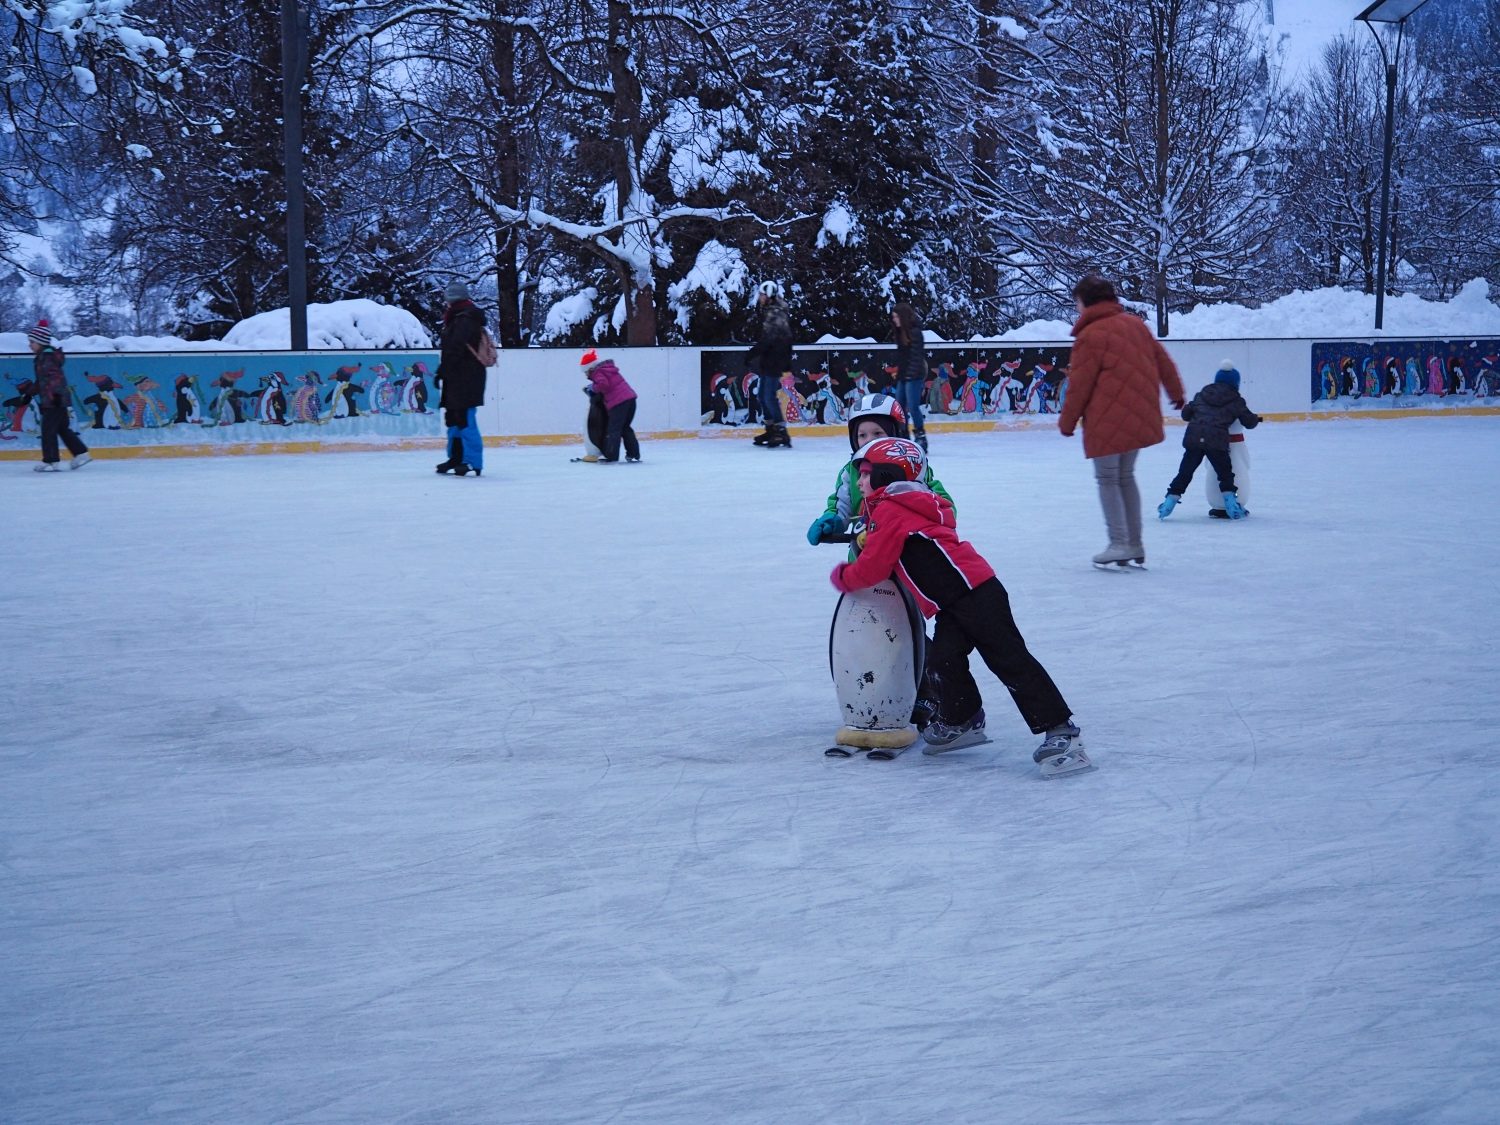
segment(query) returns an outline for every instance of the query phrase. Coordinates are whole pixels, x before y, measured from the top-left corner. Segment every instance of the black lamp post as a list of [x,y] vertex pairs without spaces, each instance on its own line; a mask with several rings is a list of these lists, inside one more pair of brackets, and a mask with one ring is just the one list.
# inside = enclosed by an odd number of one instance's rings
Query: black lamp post
[[282,0],[282,59],[284,158],[286,181],[286,226],[291,350],[304,351],[308,348],[306,247],[305,240],[305,197],[303,176],[301,94],[306,68],[307,24],[299,9],[298,0]]
[[[1381,203],[1377,261],[1375,330],[1383,329],[1383,308],[1386,283],[1389,221],[1390,182],[1394,143],[1394,117],[1398,62],[1406,20],[1429,0],[1377,0],[1354,18],[1367,25],[1375,39],[1385,65],[1386,95]],[[1386,33],[1394,42],[1389,52],[1385,39],[1375,27],[1377,23],[1385,25]]]

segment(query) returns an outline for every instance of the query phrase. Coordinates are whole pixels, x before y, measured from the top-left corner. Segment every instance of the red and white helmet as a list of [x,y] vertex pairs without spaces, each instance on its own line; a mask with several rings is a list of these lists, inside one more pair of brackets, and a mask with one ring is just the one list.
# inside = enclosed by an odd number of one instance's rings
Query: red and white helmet
[[[852,459],[857,468],[869,466],[873,484],[877,476],[915,482],[923,481],[927,467],[926,457],[921,447],[914,442],[900,438],[881,438],[868,443],[855,453]],[[893,472],[875,473],[880,467],[889,467]]]
[[897,399],[892,394],[874,393],[862,397],[849,416],[848,425],[851,449],[856,447],[859,422],[872,418],[878,421],[888,436],[906,438],[908,434],[906,414]]

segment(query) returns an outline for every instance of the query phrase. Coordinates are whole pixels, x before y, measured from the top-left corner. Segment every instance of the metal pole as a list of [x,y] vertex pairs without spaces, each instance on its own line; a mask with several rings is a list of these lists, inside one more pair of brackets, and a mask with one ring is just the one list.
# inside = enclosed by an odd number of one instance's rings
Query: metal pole
[[305,64],[305,31],[299,10],[298,0],[282,0],[283,127],[286,182],[286,224],[291,350],[304,351],[308,348],[305,206],[302,154],[303,145],[302,132],[301,97]]
[[1383,326],[1383,307],[1387,274],[1387,264],[1390,186],[1394,144],[1393,127],[1397,74],[1396,60],[1388,60],[1386,66],[1386,98],[1381,203],[1377,260],[1375,320],[1374,329],[1381,330]]

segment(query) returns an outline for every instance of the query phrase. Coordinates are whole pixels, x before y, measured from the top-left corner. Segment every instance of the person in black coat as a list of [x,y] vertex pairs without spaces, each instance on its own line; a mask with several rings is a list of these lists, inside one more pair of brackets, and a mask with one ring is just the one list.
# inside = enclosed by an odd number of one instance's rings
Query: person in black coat
[[894,305],[891,315],[896,345],[895,357],[896,375],[895,397],[905,411],[913,438],[925,451],[928,447],[922,408],[926,392],[926,381],[929,374],[925,349],[925,339],[920,319],[912,304],[902,302]]
[[483,465],[483,443],[477,424],[477,409],[483,404],[486,386],[486,369],[478,355],[486,336],[484,313],[472,302],[468,288],[463,282],[453,281],[446,287],[444,295],[447,302],[440,333],[440,360],[433,381],[441,390],[440,403],[448,436],[448,458],[436,466],[437,473],[481,474]]
[[1165,519],[1183,496],[1201,462],[1206,458],[1216,471],[1228,518],[1243,518],[1246,510],[1239,504],[1229,450],[1231,424],[1238,420],[1247,430],[1256,427],[1262,419],[1249,409],[1239,390],[1240,376],[1237,370],[1226,364],[1217,373],[1213,382],[1206,386],[1182,408],[1181,415],[1188,424],[1183,443],[1185,451],[1177,473],[1169,485],[1166,496],[1158,509],[1159,518]]
[[746,358],[746,368],[759,377],[759,403],[766,431],[752,439],[755,445],[769,448],[790,447],[791,440],[787,431],[777,393],[783,374],[791,369],[793,336],[788,309],[783,299],[780,283],[765,280],[757,289],[755,341]]

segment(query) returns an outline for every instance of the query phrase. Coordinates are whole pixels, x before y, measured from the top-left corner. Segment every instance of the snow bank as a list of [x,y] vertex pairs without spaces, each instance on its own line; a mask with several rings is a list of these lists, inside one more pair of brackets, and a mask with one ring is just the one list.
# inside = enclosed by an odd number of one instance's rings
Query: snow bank
[[[324,304],[308,304],[309,349],[318,350],[382,350],[390,348],[429,348],[434,344],[419,320],[407,311],[365,299],[352,299]],[[62,336],[59,343],[67,353],[257,350],[286,350],[290,348],[290,312],[285,308],[256,315],[234,326],[222,340],[188,341],[168,336]],[[26,332],[0,332],[0,354],[18,354],[28,352]]]
[[[308,348],[316,350],[362,350],[392,348],[424,348],[432,346],[432,340],[420,321],[406,310],[383,305],[369,299],[352,299],[328,304],[309,304],[308,309]],[[290,348],[290,313],[288,309],[276,309],[249,318],[235,325],[224,337],[223,345],[232,348],[269,350]]]
[[[1415,295],[1389,296],[1385,299],[1383,331],[1373,329],[1375,297],[1360,292],[1333,288],[1290,293],[1255,310],[1236,305],[1202,305],[1171,317],[1170,339],[1251,339],[1394,338],[1421,336],[1491,336],[1500,334],[1500,307],[1488,299],[1488,283],[1481,278],[1469,282],[1448,302],[1429,301]],[[1069,341],[1071,322],[1038,319],[991,339],[1002,341]]]
[[[222,341],[215,340],[199,341],[188,341],[168,336],[133,336],[115,337],[93,336],[62,336],[59,341],[64,351],[70,354],[77,353],[211,351],[223,351],[228,346]],[[0,354],[26,353],[28,349],[26,332],[0,332]]]

